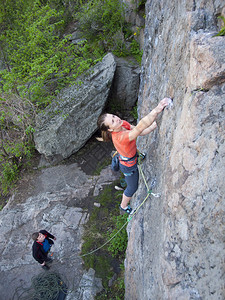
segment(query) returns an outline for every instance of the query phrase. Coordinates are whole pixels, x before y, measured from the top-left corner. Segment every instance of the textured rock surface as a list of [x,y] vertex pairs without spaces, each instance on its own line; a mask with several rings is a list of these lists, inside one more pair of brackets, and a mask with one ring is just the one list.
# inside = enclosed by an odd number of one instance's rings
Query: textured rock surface
[[93,269],[89,269],[89,271],[84,274],[80,282],[79,287],[77,291],[72,293],[67,297],[68,299],[66,300],[93,300],[95,299],[95,295],[103,289],[102,282],[102,280],[98,278],[95,277],[95,272]]
[[140,74],[140,67],[135,59],[129,58],[115,58],[117,67],[116,68],[115,74],[111,90],[112,91],[110,97],[117,102],[120,103],[121,107],[126,110],[131,110],[136,104],[138,97],[139,88]]
[[[174,106],[170,109],[166,109],[158,121],[158,129],[149,137],[139,137],[138,148],[147,152],[147,157],[143,165],[143,169],[148,185],[153,187],[153,191],[160,193],[161,197],[148,199],[137,215],[128,225],[129,239],[125,264],[126,268],[125,276],[126,294],[125,299],[142,300],[169,299],[174,300],[203,299],[224,300],[224,253],[225,249],[224,238],[224,176],[225,172],[224,161],[225,150],[224,141],[225,69],[225,37],[212,37],[219,29],[217,25],[217,17],[224,9],[225,1],[175,1],[146,1],[146,12],[145,49],[142,63],[141,84],[139,99],[139,117],[143,116],[155,106],[159,100],[166,96],[174,97]],[[140,179],[140,187],[131,205],[137,206],[142,202],[147,193],[143,179]]]
[[90,76],[80,80],[82,81],[81,85],[77,84],[66,88],[59,95],[58,100],[53,102],[47,109],[45,113],[38,116],[34,137],[37,150],[42,154],[50,161],[56,162],[68,157],[72,154],[79,150],[97,129],[97,119],[101,112],[107,99],[116,67],[116,63],[112,54],[107,54],[90,72]]
[[144,45],[144,37],[145,17],[145,9],[144,11],[145,4],[144,6],[145,1],[133,0],[121,0],[125,5],[125,18],[127,22],[131,24],[131,26],[133,33],[137,33],[135,37],[136,39],[139,43],[142,49],[143,49]]
[[96,278],[93,270],[85,271],[82,264],[82,260],[79,255],[81,248],[83,225],[88,219],[88,208],[94,206],[94,198],[93,194],[97,195],[104,185],[108,184],[114,180],[120,174],[113,174],[109,167],[104,169],[99,176],[94,176],[86,175],[75,163],[70,165],[61,165],[54,167],[43,169],[38,177],[33,179],[33,190],[29,198],[25,198],[26,191],[23,192],[23,199],[21,194],[16,194],[0,212],[0,250],[1,254],[0,277],[0,298],[5,300],[16,299],[24,292],[24,288],[29,288],[31,284],[31,279],[43,272],[40,266],[32,257],[32,245],[31,234],[36,231],[41,229],[45,229],[55,235],[57,239],[52,248],[54,260],[50,271],[59,273],[61,278],[67,284],[70,291],[69,299],[88,299],[87,294],[93,297],[101,288],[101,280]]

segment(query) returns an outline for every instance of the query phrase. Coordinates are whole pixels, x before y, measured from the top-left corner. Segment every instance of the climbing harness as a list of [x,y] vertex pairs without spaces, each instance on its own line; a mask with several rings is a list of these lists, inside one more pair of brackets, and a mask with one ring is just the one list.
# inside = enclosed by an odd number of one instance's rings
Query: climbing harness
[[125,157],[119,154],[118,151],[116,151],[112,153],[112,158],[111,169],[114,171],[119,171],[120,169],[119,162],[121,161],[130,162],[128,161],[133,161],[138,155],[137,151],[136,154],[132,157],[131,158]]

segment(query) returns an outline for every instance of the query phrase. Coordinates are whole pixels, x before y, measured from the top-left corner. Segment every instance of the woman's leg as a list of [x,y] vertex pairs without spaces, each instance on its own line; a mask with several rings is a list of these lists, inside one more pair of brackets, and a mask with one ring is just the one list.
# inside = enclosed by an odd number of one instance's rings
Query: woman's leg
[[121,206],[123,209],[127,208],[128,205],[132,197],[128,197],[123,193],[122,199]]
[[137,191],[138,188],[139,172],[137,168],[134,172],[133,170],[133,174],[128,176],[125,176],[125,180],[127,184],[127,186],[123,194],[121,205],[121,206],[123,209],[126,208],[130,201],[134,193]]

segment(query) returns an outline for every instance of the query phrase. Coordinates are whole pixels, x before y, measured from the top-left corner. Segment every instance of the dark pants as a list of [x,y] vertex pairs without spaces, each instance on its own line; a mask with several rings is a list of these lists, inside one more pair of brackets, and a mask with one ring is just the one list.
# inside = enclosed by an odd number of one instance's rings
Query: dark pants
[[124,174],[126,183],[127,183],[127,186],[124,192],[125,196],[130,197],[134,196],[133,195],[137,190],[138,189],[139,173],[138,169],[137,164],[131,167],[123,166],[125,165],[120,164],[120,169],[123,174]]

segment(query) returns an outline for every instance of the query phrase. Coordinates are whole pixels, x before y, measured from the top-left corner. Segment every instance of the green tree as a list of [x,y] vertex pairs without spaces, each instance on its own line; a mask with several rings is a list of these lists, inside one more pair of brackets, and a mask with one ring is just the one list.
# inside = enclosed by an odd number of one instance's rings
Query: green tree
[[98,49],[98,53],[102,54],[106,52],[111,51],[118,56],[125,56],[132,55],[136,58],[138,62],[141,62],[142,52],[139,47],[139,45],[136,41],[130,25],[125,20],[125,5],[122,1],[118,0],[89,0],[82,5],[79,12],[75,14],[75,18],[79,21],[79,27],[83,35],[83,37],[87,39],[90,44],[92,48]]
[[34,130],[32,126],[32,123],[34,119],[35,109],[33,105],[26,99],[21,99],[19,96],[6,94],[0,96],[0,196],[3,197],[8,194],[9,191],[18,178],[20,168],[26,159],[31,157],[33,150],[33,135]]
[[[17,176],[24,157],[30,157],[32,150],[32,139],[34,115],[36,110],[45,108],[63,87],[73,82],[76,78],[87,70],[104,56],[106,52],[111,51],[115,54],[123,56],[132,54],[140,58],[142,54],[139,50],[139,45],[134,41],[134,36],[124,18],[124,6],[120,0],[39,0],[0,0],[0,106],[0,183],[7,194],[8,188],[7,183],[11,184]],[[72,44],[70,36],[64,34],[66,27],[72,19],[78,23],[79,29],[83,35],[83,40],[77,44]],[[32,113],[27,109],[27,102],[30,106]]]
[[103,0],[105,1],[97,0],[90,0],[82,6],[80,11],[75,15],[79,22],[79,27],[82,32],[84,37],[98,45],[98,47],[102,47],[105,51],[113,48],[116,42],[114,38],[118,38],[114,36],[120,33],[119,37],[120,39],[123,34],[123,27],[125,22],[124,11],[124,7],[123,3],[119,0]]
[[87,43],[85,41],[79,45],[73,45],[69,40],[69,36],[60,39],[60,35],[64,29],[65,21],[63,18],[63,9],[58,11],[47,4],[42,6],[41,1],[36,0],[26,7],[23,7],[23,14],[18,14],[11,25],[5,21],[1,25],[6,27],[0,38],[0,44],[2,56],[4,61],[5,69],[0,71],[0,80],[3,92],[12,91],[23,97],[27,97],[39,105],[46,105],[52,100],[50,96],[55,94],[54,92],[58,90],[73,80],[85,70],[89,68],[93,61],[90,57]]

